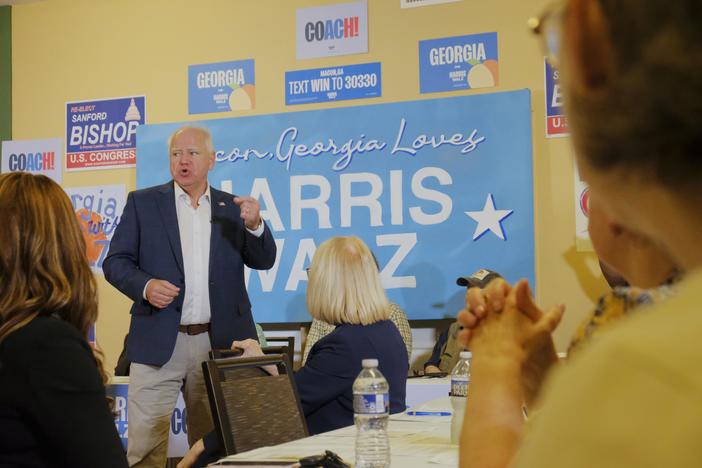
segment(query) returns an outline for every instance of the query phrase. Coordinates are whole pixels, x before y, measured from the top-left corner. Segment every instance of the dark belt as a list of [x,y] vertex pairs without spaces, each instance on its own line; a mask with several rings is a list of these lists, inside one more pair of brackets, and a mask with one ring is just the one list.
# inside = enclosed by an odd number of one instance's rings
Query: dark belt
[[189,335],[198,335],[202,333],[209,332],[210,328],[209,322],[204,324],[180,325],[179,326],[179,332],[185,333]]

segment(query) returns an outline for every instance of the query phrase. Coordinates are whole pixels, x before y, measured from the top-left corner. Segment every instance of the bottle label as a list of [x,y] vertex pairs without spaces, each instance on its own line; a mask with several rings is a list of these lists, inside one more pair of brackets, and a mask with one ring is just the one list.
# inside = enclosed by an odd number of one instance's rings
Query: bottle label
[[389,413],[389,398],[387,393],[381,394],[354,394],[354,413],[359,414],[384,414]]
[[469,380],[463,379],[451,379],[451,396],[467,397],[467,395]]

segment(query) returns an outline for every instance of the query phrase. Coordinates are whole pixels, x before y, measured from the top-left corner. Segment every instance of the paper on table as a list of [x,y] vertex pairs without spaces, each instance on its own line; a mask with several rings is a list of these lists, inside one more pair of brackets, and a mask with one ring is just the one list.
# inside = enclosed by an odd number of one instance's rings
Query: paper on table
[[323,454],[326,449],[332,450],[345,460],[353,460],[355,439],[345,438],[338,438],[334,441],[330,441],[328,437],[323,439],[313,437],[308,439],[300,439],[290,443],[277,446],[260,448],[241,454],[228,457],[220,461],[229,460],[268,461],[277,460],[296,461],[301,458],[313,455],[318,455]]
[[416,422],[420,421],[425,424],[435,424],[440,422],[443,420],[449,420],[450,422],[450,417],[446,416],[423,415],[410,415],[406,413],[401,413],[390,416],[390,421],[407,422]]
[[398,446],[400,443],[403,447],[405,445],[414,446],[422,444],[427,445],[447,445],[447,439],[431,432],[435,429],[433,428],[427,428],[427,433],[414,433],[401,435],[399,434],[390,434],[389,438],[391,442],[397,440]]
[[300,467],[299,462],[291,462],[293,463],[286,462],[282,463],[278,462],[268,462],[264,461],[256,462],[250,462],[238,460],[230,460],[224,459],[215,463],[207,465],[209,467],[236,466],[245,466],[248,468],[293,468]]
[[409,409],[411,411],[452,411],[451,401],[449,397],[442,397],[415,406]]
[[445,439],[437,440],[430,440],[409,444],[393,445],[391,440],[391,454],[393,462],[393,466],[411,466],[416,460],[421,459],[440,465],[446,465],[454,467],[458,465],[458,446],[447,444]]
[[434,464],[454,467],[458,466],[459,460],[458,449],[453,451],[445,451],[430,458],[429,461],[430,464]]
[[251,461],[262,460],[296,461],[300,458],[309,454],[304,452],[304,449],[300,449],[299,447],[291,448],[286,450],[284,447],[278,446],[271,447],[264,447],[250,451],[245,454],[246,458],[242,458],[241,455],[231,455],[219,461],[228,461],[247,460]]

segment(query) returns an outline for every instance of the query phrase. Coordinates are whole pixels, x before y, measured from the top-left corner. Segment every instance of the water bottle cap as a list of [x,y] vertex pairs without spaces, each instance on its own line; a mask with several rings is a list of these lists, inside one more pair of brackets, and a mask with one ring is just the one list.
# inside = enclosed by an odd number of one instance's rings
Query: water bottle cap
[[472,357],[472,353],[469,351],[461,351],[459,357],[460,355],[460,359],[471,359]]
[[378,359],[363,359],[362,362],[362,367],[365,368],[378,367]]

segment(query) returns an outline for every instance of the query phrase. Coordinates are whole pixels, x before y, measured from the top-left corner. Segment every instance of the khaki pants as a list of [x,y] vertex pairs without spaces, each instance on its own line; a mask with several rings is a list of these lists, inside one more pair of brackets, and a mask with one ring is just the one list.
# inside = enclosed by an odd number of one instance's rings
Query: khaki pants
[[130,369],[130,382],[128,392],[128,444],[127,457],[130,466],[162,468],[166,462],[169,431],[172,413],[176,403],[179,391],[183,391],[187,415],[187,433],[190,446],[213,429],[213,425],[202,370],[201,363],[207,359],[211,346],[207,332],[192,336],[179,332],[173,353],[169,361],[161,367],[132,363]]

